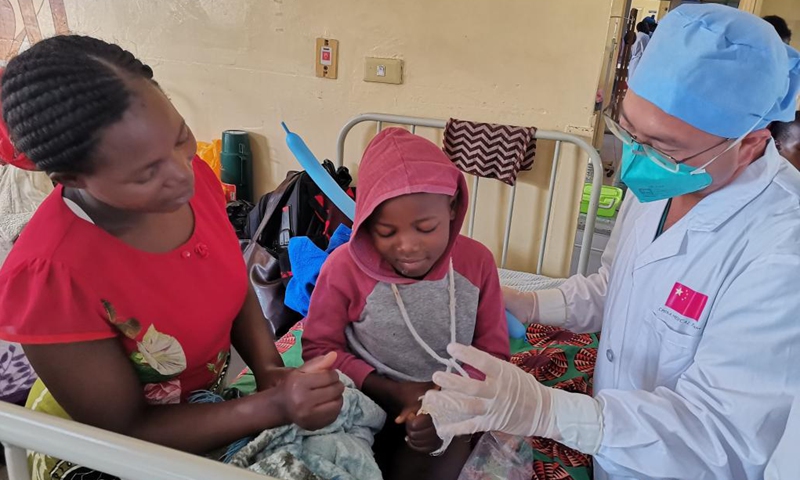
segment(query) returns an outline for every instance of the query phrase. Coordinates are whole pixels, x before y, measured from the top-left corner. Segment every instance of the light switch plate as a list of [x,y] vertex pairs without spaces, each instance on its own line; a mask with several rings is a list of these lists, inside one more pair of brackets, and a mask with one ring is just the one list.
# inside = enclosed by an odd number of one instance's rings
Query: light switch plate
[[321,78],[336,79],[338,70],[338,40],[321,38],[316,38],[316,76]]
[[365,63],[365,70],[364,81],[371,82],[394,84],[402,84],[402,77],[403,61],[398,59],[367,57]]

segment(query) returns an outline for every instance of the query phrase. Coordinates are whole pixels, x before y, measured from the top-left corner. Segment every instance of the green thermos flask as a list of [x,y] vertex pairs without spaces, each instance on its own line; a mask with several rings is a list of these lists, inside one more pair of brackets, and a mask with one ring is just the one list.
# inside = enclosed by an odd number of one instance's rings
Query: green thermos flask
[[221,166],[221,179],[223,183],[235,186],[236,190],[236,199],[253,201],[253,162],[248,133],[241,130],[227,130],[222,133],[222,150],[220,154]]

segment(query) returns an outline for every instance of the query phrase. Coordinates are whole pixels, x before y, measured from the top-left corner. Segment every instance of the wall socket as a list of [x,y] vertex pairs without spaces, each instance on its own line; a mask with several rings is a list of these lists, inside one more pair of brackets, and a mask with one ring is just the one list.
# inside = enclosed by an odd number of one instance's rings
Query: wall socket
[[365,72],[364,81],[371,82],[394,84],[402,84],[402,80],[403,60],[397,59],[367,57],[365,63]]

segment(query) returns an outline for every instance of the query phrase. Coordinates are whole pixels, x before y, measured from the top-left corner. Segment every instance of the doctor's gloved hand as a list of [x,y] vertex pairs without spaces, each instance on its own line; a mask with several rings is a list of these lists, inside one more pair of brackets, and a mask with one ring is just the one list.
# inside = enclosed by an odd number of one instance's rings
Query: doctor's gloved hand
[[506,309],[510,311],[514,316],[524,324],[527,325],[535,322],[537,314],[538,299],[535,292],[521,292],[511,287],[501,286],[502,292]]
[[[447,350],[455,359],[472,366],[486,375],[485,382],[441,372],[434,374],[433,381],[441,387],[441,391],[429,391],[425,396],[424,403],[434,415],[434,421],[440,434],[456,436],[488,431],[499,431],[514,435],[547,437],[591,456],[598,451],[602,437],[603,422],[601,406],[598,401],[586,395],[561,391],[542,385],[532,376],[510,363],[503,361],[474,348],[451,343]],[[446,412],[439,419],[434,412]]]

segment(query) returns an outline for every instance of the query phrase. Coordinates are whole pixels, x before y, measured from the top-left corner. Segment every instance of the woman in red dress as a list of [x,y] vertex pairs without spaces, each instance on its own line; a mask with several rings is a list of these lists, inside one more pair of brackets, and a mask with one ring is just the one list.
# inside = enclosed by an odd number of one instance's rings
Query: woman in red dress
[[[0,339],[20,343],[41,380],[29,397],[30,408],[181,450],[202,453],[271,427],[293,423],[308,429],[322,428],[335,420],[342,405],[342,387],[328,357],[309,363],[301,370],[284,369],[247,276],[237,240],[226,215],[221,187],[211,170],[195,157],[196,143],[191,130],[152,77],[152,70],[122,48],[90,37],[64,36],[44,40],[11,61],[2,76],[2,114],[14,147],[59,184],[26,227],[0,272]],[[186,404],[186,399],[194,390],[219,388],[232,343],[255,374],[260,392],[248,397],[218,404]],[[61,479],[85,477],[88,469],[33,453],[34,478]],[[92,471],[91,478],[112,478]]]

